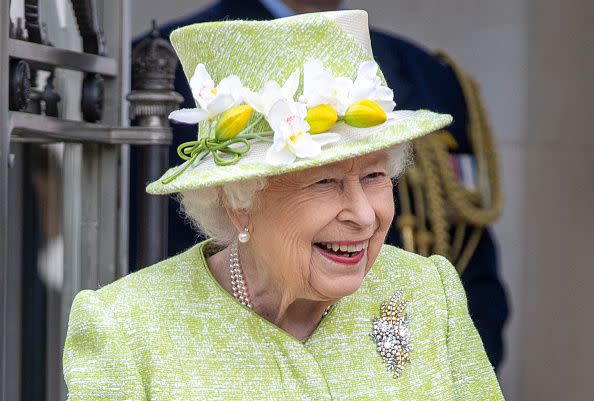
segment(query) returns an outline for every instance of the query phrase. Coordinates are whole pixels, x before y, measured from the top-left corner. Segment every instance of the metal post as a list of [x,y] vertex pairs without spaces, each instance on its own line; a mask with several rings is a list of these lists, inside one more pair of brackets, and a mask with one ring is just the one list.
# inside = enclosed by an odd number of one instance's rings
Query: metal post
[[[118,61],[118,70],[116,78],[106,82],[105,113],[104,123],[116,127],[124,127],[129,125],[128,116],[128,106],[124,99],[130,88],[130,50],[131,36],[130,27],[131,5],[129,0],[101,3],[99,13],[106,40],[109,55]],[[113,186],[115,213],[118,218],[114,220],[113,235],[118,240],[114,244],[114,251],[115,259],[113,263],[114,268],[112,277],[100,284],[105,284],[128,273],[128,220],[129,146],[119,146],[111,147],[105,146],[102,152],[113,153],[107,157],[117,161],[114,174],[106,184]]]
[[[130,116],[135,126],[148,127],[168,127],[167,117],[170,112],[178,108],[183,99],[181,95],[173,90],[175,74],[178,61],[175,53],[168,41],[160,37],[154,20],[151,34],[132,50],[133,91],[126,97],[130,102]],[[168,198],[147,195],[144,188],[146,183],[158,179],[168,165],[168,146],[154,145],[135,149],[139,159],[134,167],[138,178],[134,190],[137,197],[135,206],[132,211],[136,218],[134,234],[135,250],[134,259],[135,267],[151,265],[167,257]]]
[[23,330],[20,321],[22,308],[21,295],[22,287],[21,274],[21,267],[24,263],[21,250],[22,237],[24,229],[22,225],[23,209],[23,177],[24,171],[22,145],[11,145],[10,153],[14,158],[9,171],[7,202],[10,207],[7,226],[10,234],[8,241],[8,261],[7,266],[9,274],[7,278],[6,295],[8,311],[4,335],[8,339],[5,357],[7,370],[5,371],[7,380],[7,400],[20,400],[20,388],[21,370],[12,367],[21,366],[22,357],[21,352],[21,342]]
[[137,186],[135,190],[137,194],[137,201],[131,212],[136,214],[137,228],[134,240],[136,253],[135,262],[137,266],[149,266],[165,258],[167,254],[167,246],[168,198],[149,195],[145,193],[145,183],[158,179],[168,165],[168,148],[163,146],[153,145],[139,148],[139,160],[137,173],[142,179],[137,181]]
[[0,67],[0,115],[0,331],[1,335],[0,342],[0,401],[9,401],[9,397],[14,394],[15,384],[9,382],[7,370],[8,365],[7,356],[8,347],[12,346],[7,334],[9,307],[7,296],[9,271],[8,258],[8,236],[9,232],[8,221],[8,171],[9,147],[8,112],[8,100],[9,96],[8,89],[9,74],[7,66],[9,65],[8,44],[10,25],[10,3],[6,1],[0,1]]

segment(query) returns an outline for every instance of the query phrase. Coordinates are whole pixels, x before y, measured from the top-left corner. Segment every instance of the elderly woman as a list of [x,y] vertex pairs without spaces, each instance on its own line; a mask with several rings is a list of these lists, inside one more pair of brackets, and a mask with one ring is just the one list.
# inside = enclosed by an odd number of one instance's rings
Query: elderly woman
[[463,290],[453,266],[441,256],[425,258],[383,244],[394,215],[392,181],[407,164],[407,141],[447,125],[452,118],[427,111],[394,111],[393,96],[371,56],[366,13],[359,11],[343,11],[262,22],[231,21],[193,25],[173,32],[171,40],[189,77],[197,108],[174,111],[170,117],[180,122],[201,124],[197,140],[180,146],[179,155],[186,161],[146,188],[152,194],[179,193],[183,211],[207,240],[170,259],[144,269],[96,291],[84,290],[73,303],[64,355],[64,369],[70,400],[323,400],[338,399],[361,400],[485,400],[502,399],[499,386],[469,316]]

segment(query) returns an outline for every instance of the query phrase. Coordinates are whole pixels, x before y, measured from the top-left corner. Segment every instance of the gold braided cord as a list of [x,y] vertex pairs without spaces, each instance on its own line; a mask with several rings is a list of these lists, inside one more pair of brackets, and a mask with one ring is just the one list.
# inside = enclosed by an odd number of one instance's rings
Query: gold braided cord
[[[415,153],[416,166],[410,170],[400,179],[398,194],[402,213],[397,220],[397,224],[402,233],[404,249],[424,255],[436,253],[446,256],[457,268],[460,274],[466,268],[480,240],[484,228],[491,224],[500,216],[502,207],[502,192],[499,172],[498,157],[490,125],[483,105],[480,98],[477,84],[446,54],[439,52],[436,56],[451,66],[461,86],[468,112],[468,124],[467,131],[478,171],[477,190],[466,189],[453,171],[447,147],[442,138],[443,132],[417,139],[413,142]],[[453,227],[453,237],[449,235]]]
[[412,212],[408,195],[407,175],[402,175],[398,181],[398,190],[399,192],[398,196],[401,201],[400,206],[400,213],[396,221],[397,226],[401,234],[404,249],[411,250],[415,249],[414,236],[413,229],[415,225],[415,218]]
[[[503,199],[499,168],[498,156],[492,132],[483,103],[481,102],[477,83],[462,70],[453,60],[443,53],[438,53],[438,57],[448,63],[452,68],[460,83],[467,107],[468,113],[468,134],[473,148],[473,152],[477,162],[479,191],[489,192],[489,200],[481,197],[479,202],[473,202],[474,193],[466,189],[457,178],[451,168],[439,168],[445,188],[449,202],[458,214],[465,220],[474,225],[485,227],[494,222],[501,214]],[[434,151],[440,165],[449,165],[449,156],[444,147],[434,143]],[[488,188],[484,182],[485,176],[487,177]]]
[[[478,244],[483,233],[484,229],[483,227],[474,227],[468,239],[467,240],[462,252],[459,257],[456,261],[456,267],[461,274],[467,266]],[[462,270],[460,270],[460,266],[463,266]]]
[[417,245],[417,252],[422,255],[427,256],[430,251],[430,247],[432,239],[430,231],[425,228],[427,227],[426,220],[425,207],[424,192],[421,183],[423,179],[420,175],[421,174],[419,168],[414,167],[408,173],[408,177],[411,185],[411,189],[415,212],[416,214],[414,221],[417,228],[415,234],[415,241]]
[[[417,163],[423,176],[422,185],[431,189],[424,191],[426,200],[426,209],[427,219],[430,224],[432,235],[432,248],[431,252],[435,253],[448,257],[450,245],[449,242],[448,223],[446,219],[446,215],[443,188],[440,184],[437,167],[431,157],[417,157]],[[424,138],[414,142],[414,148],[417,155],[426,155],[430,150],[431,143],[434,139],[430,136],[428,139]]]
[[462,250],[464,243],[465,235],[467,226],[465,222],[460,222],[455,225],[455,229],[449,256],[452,260],[457,260]]

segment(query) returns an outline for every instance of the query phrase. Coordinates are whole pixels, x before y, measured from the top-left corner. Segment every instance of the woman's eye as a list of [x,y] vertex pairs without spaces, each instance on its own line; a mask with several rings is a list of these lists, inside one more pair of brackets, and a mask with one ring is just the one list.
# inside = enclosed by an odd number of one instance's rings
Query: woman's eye
[[328,179],[323,179],[316,182],[315,181],[315,185],[320,185],[320,186],[333,184],[337,181],[335,179],[327,178]]
[[373,172],[364,176],[364,179],[367,180],[373,180],[383,178],[387,175],[383,172],[377,171],[379,172]]

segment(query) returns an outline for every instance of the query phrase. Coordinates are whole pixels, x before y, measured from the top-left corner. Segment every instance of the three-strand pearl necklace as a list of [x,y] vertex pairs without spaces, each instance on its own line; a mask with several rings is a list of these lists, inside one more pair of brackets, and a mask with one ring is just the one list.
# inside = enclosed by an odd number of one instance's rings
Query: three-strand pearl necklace
[[235,243],[231,245],[229,260],[229,267],[231,279],[231,283],[233,295],[241,303],[251,309],[253,309],[249,296],[246,284],[244,279],[242,270],[239,259],[238,250],[238,244]]
[[[231,284],[233,296],[242,304],[253,310],[253,308],[243,274],[243,273],[239,259],[238,248],[238,243],[231,244],[229,259],[229,268],[231,280]],[[331,307],[329,305],[324,311],[322,317],[326,316]]]

